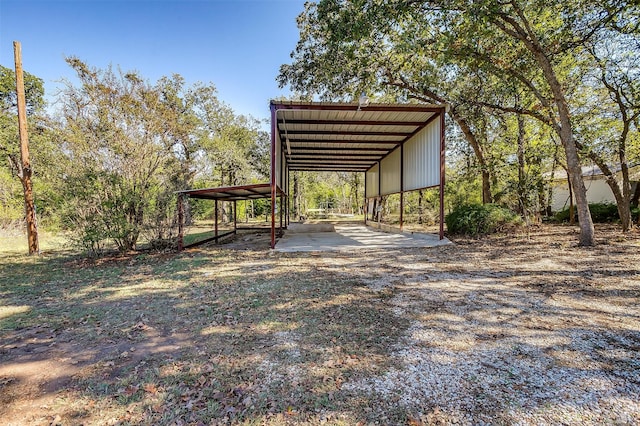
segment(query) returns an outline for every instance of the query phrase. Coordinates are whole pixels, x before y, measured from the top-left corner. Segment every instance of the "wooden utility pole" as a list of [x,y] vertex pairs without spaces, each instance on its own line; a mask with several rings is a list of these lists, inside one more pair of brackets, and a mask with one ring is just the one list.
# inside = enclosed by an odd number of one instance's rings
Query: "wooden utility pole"
[[22,64],[21,45],[18,41],[14,41],[14,51],[16,84],[17,100],[21,161],[21,166],[19,172],[19,177],[22,183],[24,191],[26,217],[29,254],[31,255],[39,253],[39,247],[35,207],[31,180],[32,174],[29,157],[27,126],[26,107],[26,102]]

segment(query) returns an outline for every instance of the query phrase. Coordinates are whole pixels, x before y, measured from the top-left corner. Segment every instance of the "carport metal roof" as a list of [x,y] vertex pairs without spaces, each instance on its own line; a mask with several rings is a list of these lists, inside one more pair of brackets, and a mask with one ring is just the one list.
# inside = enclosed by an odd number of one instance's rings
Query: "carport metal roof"
[[[218,187],[198,189],[193,189],[180,191],[177,193],[187,195],[192,198],[217,200],[224,201],[250,200],[252,199],[271,198],[271,186],[268,182],[263,184],[257,184],[240,186],[224,187]],[[282,195],[282,190],[278,187],[278,193]]]
[[272,101],[271,107],[275,110],[276,131],[286,157],[289,171],[337,171],[364,172],[405,142],[439,116],[443,109],[442,105],[416,104],[369,104],[361,107],[358,103],[332,103],[288,101],[284,102]]

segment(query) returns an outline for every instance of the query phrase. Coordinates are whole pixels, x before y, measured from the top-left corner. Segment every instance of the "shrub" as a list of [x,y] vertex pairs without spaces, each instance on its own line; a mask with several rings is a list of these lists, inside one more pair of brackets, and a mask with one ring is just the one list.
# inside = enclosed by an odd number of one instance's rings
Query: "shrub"
[[[592,219],[596,223],[605,223],[616,222],[620,220],[617,205],[612,203],[590,203],[589,207]],[[558,212],[554,216],[554,220],[558,222],[569,222],[569,208],[567,208]],[[578,221],[577,216],[577,208],[574,208],[574,213],[576,222]],[[635,209],[632,209],[632,217],[633,217]]]
[[505,208],[492,204],[472,204],[457,207],[449,214],[445,218],[448,231],[453,234],[458,234],[474,236],[478,236],[515,229],[524,225],[522,218],[515,213]]
[[589,207],[593,221],[597,223],[610,222],[614,222],[619,220],[619,213],[616,204],[608,203],[595,203],[593,204],[589,204]]

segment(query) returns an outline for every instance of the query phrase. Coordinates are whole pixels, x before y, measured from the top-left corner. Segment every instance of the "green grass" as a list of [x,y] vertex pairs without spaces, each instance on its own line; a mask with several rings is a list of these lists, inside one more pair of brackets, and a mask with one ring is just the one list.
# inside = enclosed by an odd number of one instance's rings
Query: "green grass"
[[[28,253],[28,243],[26,234],[19,231],[5,232],[0,232],[0,254],[13,255],[15,254]],[[69,249],[70,247],[70,243],[67,237],[61,233],[52,233],[44,231],[39,231],[39,247],[41,252],[55,251],[56,252]]]

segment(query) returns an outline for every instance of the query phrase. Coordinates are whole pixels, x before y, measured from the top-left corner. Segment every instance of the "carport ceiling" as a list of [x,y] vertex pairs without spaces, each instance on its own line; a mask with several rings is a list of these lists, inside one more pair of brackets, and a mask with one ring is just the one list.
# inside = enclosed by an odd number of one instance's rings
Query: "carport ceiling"
[[356,103],[336,103],[292,102],[273,102],[276,110],[277,132],[290,171],[341,171],[364,172],[418,132],[443,111],[442,106],[421,104],[390,105],[386,104],[371,104],[361,107]]

